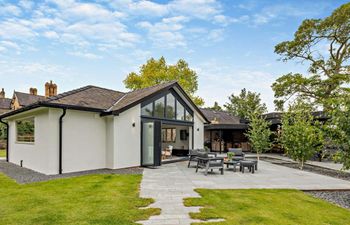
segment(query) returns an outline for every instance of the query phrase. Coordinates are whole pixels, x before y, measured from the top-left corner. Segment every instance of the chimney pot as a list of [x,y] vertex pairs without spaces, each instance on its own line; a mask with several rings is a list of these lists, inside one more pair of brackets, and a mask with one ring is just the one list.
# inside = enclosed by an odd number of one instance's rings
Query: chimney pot
[[33,95],[37,95],[37,89],[35,88],[30,88],[29,91],[30,94]]
[[46,82],[45,85],[45,97],[49,97],[56,96],[57,94],[57,85],[52,82],[52,80],[49,81],[51,82]]
[[2,88],[0,94],[0,98],[5,98],[5,93],[4,88]]

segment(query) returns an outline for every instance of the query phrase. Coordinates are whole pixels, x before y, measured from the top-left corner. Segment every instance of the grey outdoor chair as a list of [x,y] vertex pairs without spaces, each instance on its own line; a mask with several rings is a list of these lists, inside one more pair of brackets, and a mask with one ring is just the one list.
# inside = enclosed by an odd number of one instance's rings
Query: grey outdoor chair
[[238,160],[244,160],[245,158],[245,154],[242,150],[241,148],[230,148],[229,147],[228,152],[230,152],[234,153],[234,155],[233,159]]
[[[191,162],[198,162],[197,157],[199,152],[200,153],[205,153],[207,152],[203,149],[191,149],[193,150],[189,150],[189,156],[188,154],[189,158],[188,167],[189,169]],[[213,152],[209,152],[207,153],[209,157],[216,157],[217,155],[218,154]]]
[[220,170],[222,175],[224,174],[224,158],[220,157],[211,157],[207,154],[209,153],[198,153],[197,158],[197,162],[196,173],[197,173],[199,168],[204,169],[205,169],[205,176],[206,174],[207,176],[209,168],[212,172],[213,170],[214,169],[218,169]]

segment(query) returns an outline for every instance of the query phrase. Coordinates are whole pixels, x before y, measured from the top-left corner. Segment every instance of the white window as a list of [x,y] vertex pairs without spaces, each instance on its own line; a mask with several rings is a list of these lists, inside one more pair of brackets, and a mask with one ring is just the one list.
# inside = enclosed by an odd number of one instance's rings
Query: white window
[[25,118],[27,119],[17,120],[16,123],[16,133],[17,137],[16,138],[17,142],[30,143],[34,143],[35,139],[35,123],[34,118]]

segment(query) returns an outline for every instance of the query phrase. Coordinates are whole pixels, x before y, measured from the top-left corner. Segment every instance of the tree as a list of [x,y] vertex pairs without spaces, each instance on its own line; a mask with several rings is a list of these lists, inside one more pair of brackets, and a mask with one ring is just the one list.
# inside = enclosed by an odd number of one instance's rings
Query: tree
[[[310,99],[315,105],[322,106],[327,110],[327,99],[336,98],[343,93],[349,90],[344,88],[344,84],[348,84],[350,80],[350,67],[349,63],[350,51],[350,3],[347,3],[335,10],[330,16],[323,19],[308,19],[303,21],[294,35],[294,39],[290,41],[285,41],[275,46],[275,53],[281,55],[281,59],[285,62],[292,60],[303,63],[309,63],[308,76],[298,73],[289,73],[280,77],[273,83],[272,88],[275,93],[276,98],[275,103],[277,109],[282,109],[285,102],[296,96]],[[327,45],[327,54],[322,52]]]
[[350,96],[346,95],[341,98],[332,101],[332,110],[330,114],[330,119],[328,122],[328,132],[334,144],[336,144],[339,150],[335,155],[335,160],[343,164],[343,169],[350,169]]
[[176,80],[191,98],[198,107],[204,105],[204,100],[199,97],[194,95],[198,88],[198,79],[197,75],[195,71],[189,68],[188,64],[185,60],[181,59],[174,65],[167,65],[165,58],[163,56],[158,60],[152,58],[140,67],[139,73],[133,72],[129,73],[124,81],[126,88],[133,90],[144,88],[163,83]]
[[280,141],[282,145],[286,152],[291,158],[299,163],[299,168],[303,170],[304,163],[323,148],[324,139],[323,138],[323,133],[320,127],[320,123],[314,119],[312,113],[313,109],[310,105],[298,100],[293,105],[289,105],[288,111],[283,114],[282,119],[282,130],[280,136]]
[[233,93],[229,98],[229,102],[224,105],[228,112],[230,112],[232,115],[247,119],[249,118],[249,114],[254,112],[262,114],[266,112],[267,110],[265,103],[261,103],[261,101],[260,94],[254,92],[248,91],[247,93],[246,88],[242,89],[240,94],[236,96]]
[[271,144],[270,137],[273,132],[270,129],[270,127],[271,123],[266,120],[265,119],[258,110],[253,112],[249,113],[249,127],[247,133],[245,134],[248,138],[251,145],[253,149],[257,154],[257,158],[259,162],[260,156],[260,154],[271,147]]
[[213,106],[211,107],[206,107],[206,109],[209,109],[217,111],[222,111],[223,110],[222,107],[218,104],[219,103],[215,101]]

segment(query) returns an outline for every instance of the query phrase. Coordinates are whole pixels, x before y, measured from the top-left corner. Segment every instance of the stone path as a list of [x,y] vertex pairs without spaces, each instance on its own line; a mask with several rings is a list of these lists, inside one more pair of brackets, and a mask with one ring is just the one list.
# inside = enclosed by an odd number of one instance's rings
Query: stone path
[[350,189],[350,182],[326,176],[316,174],[276,165],[266,162],[260,160],[259,169],[255,174],[235,172],[231,170],[225,170],[225,175],[221,175],[217,172],[204,177],[203,171],[196,174],[194,168],[187,168],[187,162],[181,162],[172,164],[164,165],[156,169],[145,169],[143,175],[141,186],[141,197],[150,198],[155,199],[155,203],[150,206],[161,208],[161,215],[152,217],[147,221],[140,221],[141,224],[175,224],[188,225],[192,222],[197,222],[189,218],[189,212],[197,212],[200,208],[194,207],[187,208],[183,204],[183,198],[200,196],[193,190],[197,188],[222,189],[236,189],[259,188],[282,188],[306,190],[331,189]]

